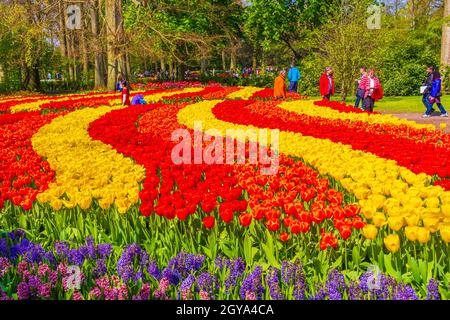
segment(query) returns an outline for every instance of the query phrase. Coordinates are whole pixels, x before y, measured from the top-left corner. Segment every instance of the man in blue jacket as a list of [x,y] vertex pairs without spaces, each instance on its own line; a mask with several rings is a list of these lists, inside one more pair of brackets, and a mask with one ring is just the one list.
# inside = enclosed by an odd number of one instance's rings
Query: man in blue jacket
[[301,78],[301,75],[299,70],[292,64],[290,69],[288,73],[288,79],[290,83],[289,90],[289,92],[293,92],[297,93],[298,87],[298,82]]

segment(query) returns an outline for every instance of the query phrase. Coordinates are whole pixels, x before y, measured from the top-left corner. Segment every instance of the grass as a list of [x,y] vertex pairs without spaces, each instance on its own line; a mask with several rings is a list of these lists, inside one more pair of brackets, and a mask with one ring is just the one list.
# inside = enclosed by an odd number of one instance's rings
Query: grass
[[[385,97],[379,101],[375,105],[375,111],[383,112],[396,113],[422,113],[426,110],[422,102],[422,96],[399,96],[397,97]],[[450,96],[444,96],[442,99],[442,103],[446,109],[450,109]],[[347,104],[353,105],[355,101],[355,97],[351,97],[347,99]],[[341,98],[339,96],[335,96],[332,100],[338,100]],[[320,99],[320,97],[314,97],[314,99]],[[437,110],[437,107],[434,108]]]

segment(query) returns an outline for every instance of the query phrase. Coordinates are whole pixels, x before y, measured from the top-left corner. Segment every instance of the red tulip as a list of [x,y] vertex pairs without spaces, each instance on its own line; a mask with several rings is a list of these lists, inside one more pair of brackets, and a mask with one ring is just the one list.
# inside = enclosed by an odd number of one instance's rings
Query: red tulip
[[239,216],[239,221],[242,227],[247,227],[251,224],[252,220],[252,215],[249,213],[244,213]]
[[271,231],[275,231],[279,230],[280,226],[280,223],[278,219],[271,219],[273,220],[268,220],[266,224],[267,228]]
[[208,216],[203,219],[203,225],[208,229],[212,229],[214,227],[215,223],[215,218],[212,216]]
[[290,237],[288,233],[284,232],[283,231],[280,235],[280,239],[283,243],[284,242],[288,241]]

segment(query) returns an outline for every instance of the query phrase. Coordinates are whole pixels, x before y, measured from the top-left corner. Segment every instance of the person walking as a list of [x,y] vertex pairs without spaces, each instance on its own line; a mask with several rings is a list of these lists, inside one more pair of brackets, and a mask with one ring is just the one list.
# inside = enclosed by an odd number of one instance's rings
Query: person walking
[[434,67],[430,65],[427,69],[427,76],[426,80],[423,84],[422,89],[423,87],[422,95],[423,93],[422,100],[422,101],[426,109],[425,113],[423,115],[424,118],[427,118],[431,116],[431,115],[434,111],[433,107],[433,103],[430,102],[430,95],[434,80]]
[[364,92],[364,99],[363,103],[366,111],[373,112],[375,102],[379,100],[383,97],[383,93],[381,85],[379,79],[375,75],[375,69],[369,69],[366,77],[362,78],[360,85]]
[[355,105],[354,106],[355,108],[359,108],[359,105],[361,101],[361,107],[363,111],[364,109],[364,90],[361,86],[361,82],[364,77],[367,77],[366,67],[361,67],[360,70],[360,78],[354,81],[357,83],[357,88]]
[[325,69],[325,71],[322,75],[319,82],[320,92],[321,95],[324,100],[330,100],[331,96],[334,95],[335,91],[335,85],[334,80],[333,71],[331,67],[327,66]]
[[283,99],[287,98],[286,97],[286,86],[285,84],[286,72],[287,71],[283,70],[279,73],[279,75],[280,76],[276,77],[274,85],[274,96],[276,100]]
[[435,102],[441,113],[441,117],[448,117],[448,114],[443,106],[441,102],[441,98],[442,94],[441,89],[441,76],[440,72],[436,70],[436,71],[433,72],[433,80],[432,87],[429,94],[429,103],[428,107],[426,114],[428,118],[431,115],[432,111],[432,106],[433,106]]
[[297,93],[298,89],[298,83],[301,78],[301,75],[299,69],[293,64],[291,64],[291,68],[289,70],[288,75],[288,79],[290,83],[289,90],[289,92],[293,92]]

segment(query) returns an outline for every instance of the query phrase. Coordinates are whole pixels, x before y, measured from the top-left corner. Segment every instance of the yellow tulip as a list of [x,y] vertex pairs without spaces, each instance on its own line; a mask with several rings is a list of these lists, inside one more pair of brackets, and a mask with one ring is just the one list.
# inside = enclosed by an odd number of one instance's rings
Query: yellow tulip
[[64,206],[69,209],[74,208],[77,204],[77,202],[72,200],[62,200]]
[[450,217],[450,204],[444,204],[441,206],[441,210],[442,214],[448,217]]
[[380,227],[384,225],[386,221],[386,218],[384,214],[379,212],[377,212],[373,217],[372,221],[373,223],[376,227]]
[[378,233],[378,229],[373,225],[371,224],[367,224],[363,229],[363,233],[366,238],[370,240],[374,240],[376,237]]
[[53,200],[52,200],[50,204],[52,208],[56,211],[60,210],[63,204],[63,202],[59,199],[55,199]]
[[440,218],[431,216],[432,217],[424,217],[422,221],[423,221],[424,227],[428,229],[429,231],[433,233],[437,231],[439,228]]
[[446,123],[440,123],[440,129],[443,131],[446,129],[447,125]]
[[92,199],[93,198],[87,197],[82,197],[84,198],[80,199],[79,204],[81,209],[85,210],[90,208],[91,207]]
[[407,225],[410,226],[417,226],[420,220],[420,219],[419,215],[415,214],[412,214],[405,216],[405,220]]
[[450,241],[450,226],[445,226],[440,229],[441,238],[445,243],[449,243]]
[[430,232],[429,230],[425,228],[419,227],[418,229],[418,233],[417,237],[418,241],[422,244],[425,244],[429,242],[430,238]]
[[409,226],[405,227],[405,234],[408,240],[412,241],[416,241],[418,238],[418,231],[419,227],[415,226]]
[[373,218],[373,216],[376,212],[377,211],[375,207],[365,205],[367,206],[362,206],[362,210],[361,210],[365,218],[368,219],[368,220]]
[[426,207],[431,208],[438,208],[440,203],[439,204],[439,200],[440,199],[432,197],[434,198],[428,198],[424,200],[424,203]]
[[395,231],[399,231],[403,226],[403,217],[396,216],[394,217],[389,217],[388,220],[388,224],[391,229]]
[[384,238],[384,243],[386,247],[389,251],[393,253],[397,252],[400,248],[400,239],[398,235],[396,234],[392,234],[387,236]]

